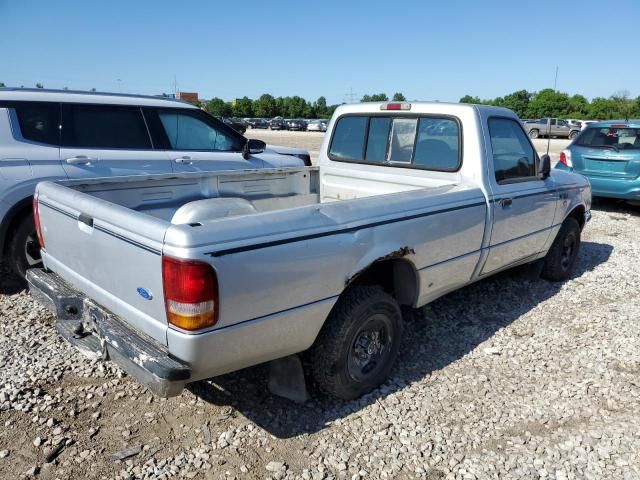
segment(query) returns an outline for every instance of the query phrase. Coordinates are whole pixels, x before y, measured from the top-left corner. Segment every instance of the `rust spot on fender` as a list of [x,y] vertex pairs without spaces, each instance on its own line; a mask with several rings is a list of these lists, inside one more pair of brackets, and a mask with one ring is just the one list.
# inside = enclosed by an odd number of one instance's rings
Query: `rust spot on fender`
[[408,246],[404,246],[384,256],[377,258],[376,260],[366,267],[347,279],[345,283],[347,286],[353,282],[361,273],[369,268],[376,263],[388,260],[397,259],[404,257],[411,254],[415,254],[415,250]]
[[376,262],[381,261],[392,259],[401,258],[410,254],[415,254],[415,249],[405,246],[386,255],[377,259],[376,258]]

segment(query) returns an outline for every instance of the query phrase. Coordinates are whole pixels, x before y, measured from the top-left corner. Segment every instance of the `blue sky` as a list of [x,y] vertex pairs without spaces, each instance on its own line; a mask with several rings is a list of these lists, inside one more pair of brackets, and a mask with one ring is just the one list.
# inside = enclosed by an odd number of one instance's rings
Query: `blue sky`
[[180,91],[198,91],[203,98],[217,96],[227,100],[245,95],[254,98],[265,92],[277,95],[298,95],[312,100],[323,94],[330,103],[341,103],[352,89],[358,99],[366,93],[402,91],[408,99],[456,101],[466,93],[488,99],[522,89],[536,91],[553,85],[555,69],[559,65],[558,90],[593,97],[627,89],[633,97],[640,95],[640,49],[636,42],[640,19],[640,0],[585,0],[570,2],[539,0],[524,2],[514,0],[382,1],[355,2],[341,1],[191,1],[173,2],[142,0],[82,1],[0,0],[0,81],[10,86],[34,86],[38,81],[51,88],[90,89],[150,94],[173,91],[174,74]]

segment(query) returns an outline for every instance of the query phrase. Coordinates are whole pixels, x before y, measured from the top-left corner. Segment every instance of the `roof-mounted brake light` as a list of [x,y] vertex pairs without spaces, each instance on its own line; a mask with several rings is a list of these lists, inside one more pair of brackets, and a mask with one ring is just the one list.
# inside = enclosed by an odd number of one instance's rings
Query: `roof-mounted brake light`
[[410,110],[411,108],[411,104],[406,102],[403,102],[399,103],[395,102],[393,103],[388,103],[380,105],[380,109],[383,110]]

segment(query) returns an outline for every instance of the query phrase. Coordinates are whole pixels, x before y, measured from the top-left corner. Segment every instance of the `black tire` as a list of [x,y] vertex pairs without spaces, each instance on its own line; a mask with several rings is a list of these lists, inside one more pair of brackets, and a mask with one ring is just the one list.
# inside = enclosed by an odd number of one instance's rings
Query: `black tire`
[[569,217],[563,223],[549,251],[544,259],[544,263],[542,268],[541,277],[551,281],[563,281],[568,279],[571,275],[579,252],[581,231],[578,221],[575,218]]
[[533,129],[529,131],[529,134],[528,134],[531,139],[535,139],[539,137],[539,130],[535,129]]
[[25,278],[27,269],[42,266],[39,243],[38,243],[33,215],[31,214],[22,219],[13,232],[12,238],[8,247],[8,262],[11,269],[22,278]]
[[354,399],[376,388],[387,378],[397,357],[402,334],[402,318],[400,309],[396,301],[381,289],[376,287],[353,287],[342,295],[333,309],[309,352],[309,361],[313,378],[320,389],[331,396],[346,400]]
[[574,131],[570,132],[568,139],[569,138],[571,140],[575,139],[575,138],[578,134],[578,132]]

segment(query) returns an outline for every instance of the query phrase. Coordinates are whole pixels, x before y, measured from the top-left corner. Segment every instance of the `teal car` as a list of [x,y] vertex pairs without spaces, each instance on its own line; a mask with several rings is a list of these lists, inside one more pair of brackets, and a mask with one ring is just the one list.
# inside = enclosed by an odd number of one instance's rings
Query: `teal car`
[[559,162],[555,168],[572,171],[582,174],[590,180],[594,197],[606,197],[623,199],[635,204],[640,204],[640,120],[628,120],[626,121],[607,121],[592,123],[577,136],[567,149],[561,153]]

